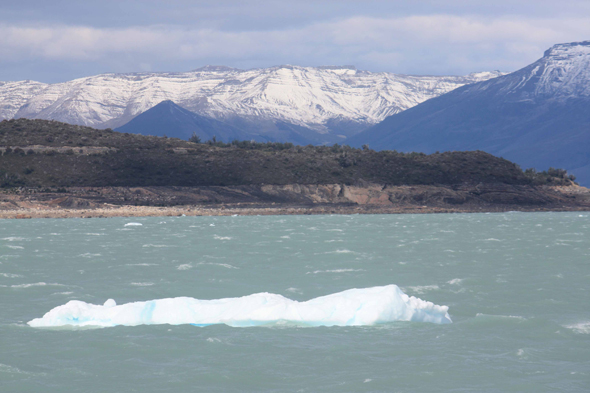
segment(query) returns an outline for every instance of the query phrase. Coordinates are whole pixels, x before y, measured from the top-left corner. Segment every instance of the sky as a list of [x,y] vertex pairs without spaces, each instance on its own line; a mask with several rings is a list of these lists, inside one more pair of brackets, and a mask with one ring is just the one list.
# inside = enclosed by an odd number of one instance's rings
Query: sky
[[492,1],[444,0],[385,1],[377,0],[352,1],[344,0],[235,0],[169,1],[87,0],[0,0],[0,81],[31,80],[54,83],[97,74],[154,71],[177,72],[188,71],[207,65],[223,65],[244,69],[288,64],[306,66],[335,65],[353,65],[362,70],[419,75],[459,75],[488,70],[514,71],[542,57],[544,51],[556,43],[590,40],[590,0],[496,0]]

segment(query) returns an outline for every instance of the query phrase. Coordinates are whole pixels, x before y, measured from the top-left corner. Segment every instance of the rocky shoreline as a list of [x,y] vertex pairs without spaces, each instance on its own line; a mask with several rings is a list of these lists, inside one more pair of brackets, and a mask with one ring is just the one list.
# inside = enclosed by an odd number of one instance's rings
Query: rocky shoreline
[[164,216],[288,215],[331,214],[403,214],[526,211],[590,211],[590,189],[577,186],[520,186],[501,184],[489,184],[442,186],[393,186],[362,182],[355,185],[332,184],[322,185],[305,185],[301,184],[215,187],[80,187],[51,190],[45,189],[13,189],[0,192],[0,218],[86,218]]

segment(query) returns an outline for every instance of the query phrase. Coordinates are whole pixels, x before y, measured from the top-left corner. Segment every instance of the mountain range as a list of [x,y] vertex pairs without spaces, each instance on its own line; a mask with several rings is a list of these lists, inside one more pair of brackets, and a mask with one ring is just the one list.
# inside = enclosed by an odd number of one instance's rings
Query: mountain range
[[245,133],[280,141],[291,141],[302,144],[342,143],[346,138],[371,126],[394,114],[461,86],[499,76],[501,72],[484,72],[461,76],[410,76],[383,72],[379,73],[358,70],[351,66],[306,67],[284,66],[247,70],[216,66],[207,66],[190,72],[168,73],[103,74],[55,84],[46,84],[32,81],[0,82],[0,120],[14,118],[49,119],[98,128],[117,128],[163,101],[170,100],[181,107],[198,115],[220,121]]
[[513,73],[486,72],[462,76],[412,76],[361,71],[351,66],[317,67],[282,66],[261,69],[243,70],[218,66],[209,66],[183,73],[104,74],[50,85],[34,81],[0,82],[0,119],[19,118],[50,119],[100,128],[116,128],[122,132],[172,136],[186,139],[195,131],[204,141],[214,136],[221,140],[243,139],[262,141],[287,141],[302,145],[343,143],[355,146],[369,145],[372,149],[426,152],[461,150],[482,150],[511,160],[526,168],[546,169],[550,166],[564,168],[576,176],[581,184],[590,185],[590,41],[554,45],[536,62]]
[[347,142],[354,146],[366,144],[377,150],[417,151],[431,153],[436,151],[471,150],[482,150],[515,162],[526,168],[546,169],[550,166],[564,168],[574,174],[581,184],[590,185],[590,41],[554,45],[545,52],[542,58],[530,65],[512,73],[462,87],[422,103],[401,113],[389,117],[377,125],[350,138]]

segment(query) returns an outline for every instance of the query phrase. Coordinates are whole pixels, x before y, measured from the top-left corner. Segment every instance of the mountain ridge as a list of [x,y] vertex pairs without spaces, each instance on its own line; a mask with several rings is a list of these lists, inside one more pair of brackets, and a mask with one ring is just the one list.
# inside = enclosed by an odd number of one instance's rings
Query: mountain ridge
[[249,70],[241,70],[218,66],[206,66],[190,72],[103,74],[50,85],[40,84],[33,88],[21,82],[0,85],[0,119],[18,117],[56,120],[98,128],[115,128],[121,126],[162,101],[169,100],[196,114],[218,120],[252,133],[258,133],[259,128],[268,135],[280,134],[281,125],[288,125],[292,132],[314,134],[314,143],[327,143],[342,142],[349,136],[377,123],[389,115],[404,110],[428,99],[469,83],[492,78],[502,74],[498,72],[475,73],[465,76],[413,76],[381,72],[360,71],[350,66],[305,67],[297,66],[279,66]]
[[354,146],[366,144],[375,149],[396,149],[402,151],[417,151],[426,152],[460,150],[483,150],[503,157],[526,167],[545,169],[550,166],[562,167],[574,173],[582,184],[590,184],[590,95],[590,41],[554,45],[537,61],[511,74],[465,86],[420,104],[401,113],[389,117],[382,122],[350,138],[348,143]]

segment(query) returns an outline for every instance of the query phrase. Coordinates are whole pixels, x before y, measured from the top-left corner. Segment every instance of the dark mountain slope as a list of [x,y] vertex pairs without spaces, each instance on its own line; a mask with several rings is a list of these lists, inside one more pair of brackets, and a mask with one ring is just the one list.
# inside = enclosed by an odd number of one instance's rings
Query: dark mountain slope
[[349,139],[350,144],[354,146],[368,144],[375,149],[395,149],[401,151],[419,151],[427,153],[438,151],[467,150],[483,150],[518,163],[522,166],[543,169],[550,167],[563,167],[576,175],[582,184],[590,185],[590,42],[555,45],[538,61],[514,73],[460,88],[388,118],[381,123]]
[[136,117],[126,124],[116,129],[115,131],[136,134],[158,136],[165,136],[187,140],[194,133],[200,137],[203,141],[208,140],[215,136],[217,140],[228,142],[234,140],[249,140],[266,141],[266,138],[246,132],[241,129],[217,120],[198,115],[183,108],[168,100],[162,102]]

